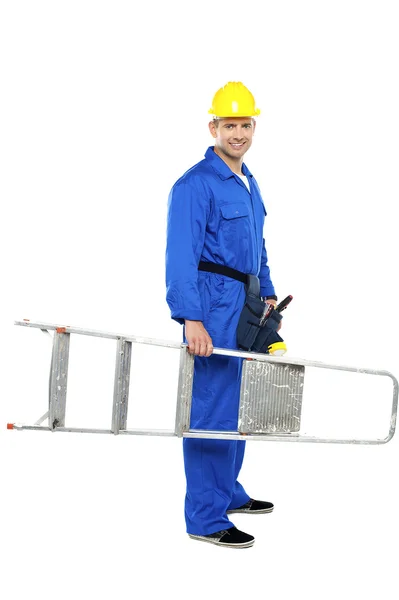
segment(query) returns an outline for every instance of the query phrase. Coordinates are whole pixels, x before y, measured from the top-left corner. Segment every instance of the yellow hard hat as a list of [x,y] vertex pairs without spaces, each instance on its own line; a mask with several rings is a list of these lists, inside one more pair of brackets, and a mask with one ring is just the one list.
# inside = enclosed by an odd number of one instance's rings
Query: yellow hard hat
[[214,96],[211,109],[207,112],[221,118],[228,117],[244,117],[257,116],[260,114],[260,110],[255,107],[255,101],[253,95],[243,83],[239,82],[228,82],[225,86],[219,89]]

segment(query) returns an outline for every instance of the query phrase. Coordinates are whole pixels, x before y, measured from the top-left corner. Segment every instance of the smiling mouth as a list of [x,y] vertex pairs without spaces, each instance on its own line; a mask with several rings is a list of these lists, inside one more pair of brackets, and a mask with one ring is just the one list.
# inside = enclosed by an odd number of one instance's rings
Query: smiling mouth
[[230,144],[234,149],[238,149],[242,148],[245,143],[246,142],[241,142],[243,143],[230,143]]

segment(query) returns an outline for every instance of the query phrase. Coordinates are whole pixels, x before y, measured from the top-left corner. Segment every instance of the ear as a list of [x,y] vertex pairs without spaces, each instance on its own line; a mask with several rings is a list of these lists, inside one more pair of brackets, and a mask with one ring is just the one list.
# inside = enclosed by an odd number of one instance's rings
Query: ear
[[216,138],[217,136],[217,131],[215,125],[213,121],[210,121],[208,125],[210,132],[213,138]]

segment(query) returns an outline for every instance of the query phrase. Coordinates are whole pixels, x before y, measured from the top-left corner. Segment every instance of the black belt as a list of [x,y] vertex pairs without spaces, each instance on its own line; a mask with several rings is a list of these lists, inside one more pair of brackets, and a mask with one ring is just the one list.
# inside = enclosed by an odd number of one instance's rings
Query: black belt
[[229,267],[222,265],[210,262],[200,261],[198,266],[198,270],[203,271],[224,275],[228,277],[232,278],[246,284],[248,283],[248,275],[244,273]]

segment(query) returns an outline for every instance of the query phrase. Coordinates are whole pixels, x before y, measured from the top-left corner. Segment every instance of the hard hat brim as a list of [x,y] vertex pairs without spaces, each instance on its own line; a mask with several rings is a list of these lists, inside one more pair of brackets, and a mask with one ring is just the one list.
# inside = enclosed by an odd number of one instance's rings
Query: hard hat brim
[[260,112],[261,112],[260,109],[256,109],[254,114],[249,115],[249,114],[236,113],[234,114],[228,114],[220,115],[222,114],[217,115],[213,110],[214,109],[209,109],[208,113],[214,115],[215,117],[222,118],[246,117],[252,117],[259,116]]

